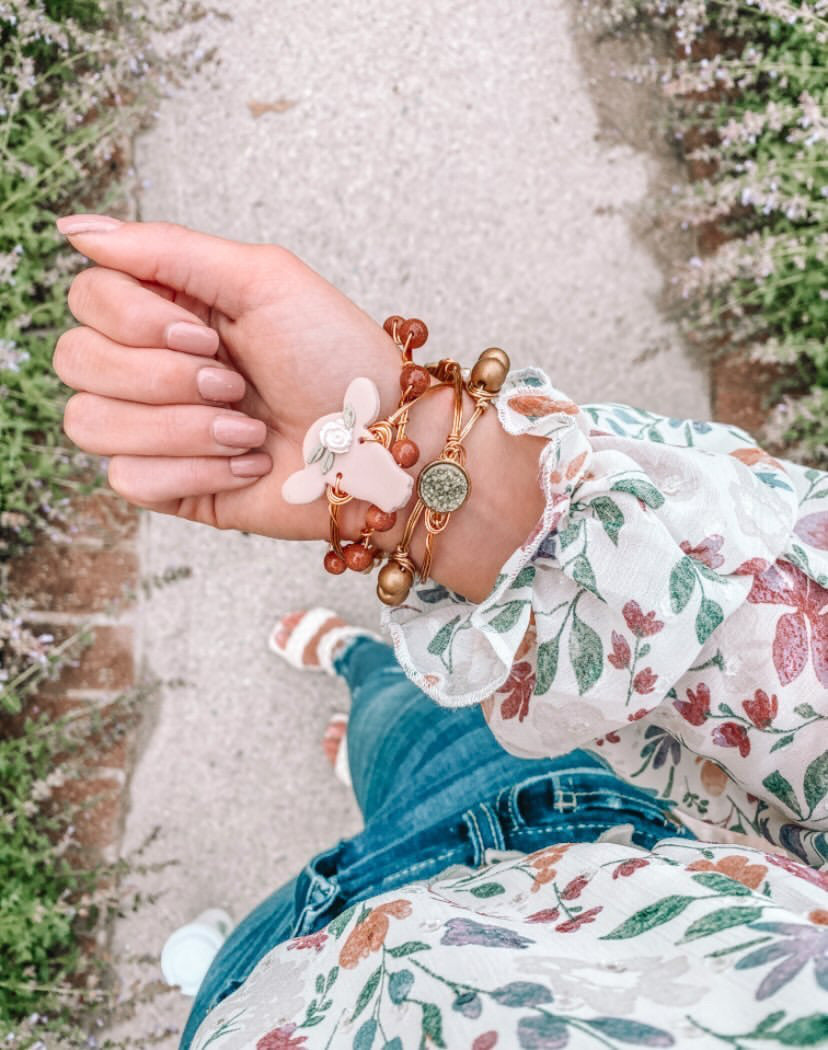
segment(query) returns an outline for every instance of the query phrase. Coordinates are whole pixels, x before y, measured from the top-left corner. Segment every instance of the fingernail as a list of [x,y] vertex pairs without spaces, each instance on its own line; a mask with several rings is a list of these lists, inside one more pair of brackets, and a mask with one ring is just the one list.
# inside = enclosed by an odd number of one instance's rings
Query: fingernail
[[245,388],[245,382],[240,375],[227,369],[215,368],[201,368],[197,374],[197,387],[200,394],[204,399],[212,401],[233,402],[240,400],[244,396]]
[[213,437],[220,444],[227,446],[245,448],[256,447],[264,441],[266,434],[266,427],[264,422],[244,417],[220,416],[213,421],[212,428]]
[[86,233],[101,233],[108,232],[117,228],[123,224],[120,220],[108,216],[89,214],[85,215],[72,215],[59,218],[56,222],[59,232],[64,235],[72,235]]
[[254,455],[233,457],[229,459],[231,473],[238,477],[254,477],[261,476],[269,472],[271,466],[270,457],[266,454],[260,453]]
[[164,333],[166,346],[170,349],[199,354],[211,355],[217,351],[219,342],[218,335],[214,330],[206,326],[188,322],[175,322],[167,326]]

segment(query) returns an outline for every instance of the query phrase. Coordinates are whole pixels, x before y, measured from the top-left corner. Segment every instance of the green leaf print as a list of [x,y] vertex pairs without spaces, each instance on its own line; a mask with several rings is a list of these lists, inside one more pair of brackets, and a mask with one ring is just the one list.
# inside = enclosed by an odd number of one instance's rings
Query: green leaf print
[[625,939],[635,937],[655,927],[663,924],[671,920],[685,910],[692,902],[699,898],[683,895],[671,895],[653,903],[636,912],[610,933],[604,935],[599,939]]
[[474,887],[469,891],[474,897],[485,899],[502,894],[506,891],[501,884],[494,882],[490,882],[479,886]]
[[357,910],[358,905],[352,905],[346,909],[328,924],[327,931],[331,935],[336,939],[340,938],[344,930]]
[[388,954],[395,958],[405,957],[420,951],[429,950],[429,944],[418,941],[409,941],[395,947],[388,949]]
[[762,783],[765,788],[791,810],[801,819],[802,813],[792,785],[779,771],[775,771],[765,777]]
[[454,630],[461,616],[457,615],[441,627],[436,634],[427,647],[427,651],[434,655],[441,656],[448,646]]
[[325,993],[329,992],[338,977],[339,971],[339,966],[334,965],[328,975],[324,989]]
[[693,922],[686,931],[680,943],[708,936],[723,930],[748,923],[757,920],[762,914],[762,908],[755,906],[733,906],[717,910]]
[[600,637],[595,630],[578,618],[577,613],[573,613],[573,623],[569,638],[569,658],[575,674],[580,695],[584,694],[600,677],[603,671],[603,649]]
[[696,584],[696,576],[691,558],[685,556],[676,564],[671,572],[669,583],[671,606],[673,612],[678,614],[684,610],[692,594]]
[[576,582],[590,591],[594,594],[599,597],[595,576],[589,560],[585,554],[581,554],[573,561],[572,572],[572,577]]
[[524,607],[528,604],[527,600],[514,600],[507,603],[487,625],[499,633],[504,633],[514,627],[517,622]]
[[612,1039],[620,1040],[622,1042],[651,1047],[669,1047],[674,1045],[675,1041],[673,1036],[666,1031],[644,1023],[616,1017],[601,1017],[590,1019],[585,1019],[584,1023]]
[[798,705],[794,708],[795,713],[800,717],[804,719],[809,719],[817,717],[817,713],[810,703],[805,702]]
[[773,1039],[785,1046],[802,1047],[819,1046],[828,1038],[828,1013],[823,1012],[798,1019],[788,1024],[773,1034]]
[[536,572],[535,566],[531,565],[527,565],[522,568],[516,577],[512,585],[514,587],[520,587],[529,585],[533,582]]
[[371,1050],[377,1031],[377,1021],[372,1018],[365,1021],[358,1031],[353,1042],[353,1050]]
[[703,597],[695,622],[696,636],[699,643],[703,644],[723,621],[724,617],[723,611],[719,603]]
[[532,1007],[545,1003],[553,1002],[553,994],[546,986],[535,982],[519,981],[514,981],[491,992],[491,998],[501,1005],[513,1008]]
[[623,513],[616,503],[610,497],[602,496],[593,500],[590,505],[595,512],[610,540],[617,546],[619,533],[625,522]]
[[371,975],[363,987],[357,1000],[352,1018],[352,1021],[356,1019],[373,997],[378,987],[382,972],[382,966],[379,966]]
[[446,1044],[443,1040],[442,1031],[442,1021],[440,1009],[435,1004],[427,1003],[421,1003],[423,1013],[422,1022],[423,1035],[428,1036],[437,1047],[444,1048]]
[[611,491],[623,492],[634,496],[653,509],[661,507],[665,501],[664,497],[656,487],[647,480],[633,478],[618,480],[612,484]]
[[408,968],[400,971],[390,974],[388,987],[389,997],[393,1003],[398,1004],[402,1003],[406,998],[414,983],[414,974]]
[[315,982],[315,988],[318,995],[324,995],[325,987],[323,974],[317,974]]
[[540,643],[537,648],[536,669],[535,695],[540,695],[547,692],[555,678],[557,671],[559,655],[559,638],[554,639]]
[[770,749],[771,753],[781,749],[791,744],[795,740],[794,734],[789,734],[779,738]]
[[580,533],[580,522],[570,522],[565,528],[559,531],[558,538],[562,549],[564,549],[573,543],[578,537]]
[[828,793],[828,749],[816,757],[807,767],[804,777],[804,795],[811,814]]
[[751,890],[746,886],[736,880],[714,872],[702,872],[693,876],[693,880],[699,884],[718,893],[739,896],[750,895]]
[[518,1023],[518,1044],[521,1050],[558,1050],[567,1046],[569,1039],[569,1030],[564,1020],[547,1014],[536,1016],[524,1017]]

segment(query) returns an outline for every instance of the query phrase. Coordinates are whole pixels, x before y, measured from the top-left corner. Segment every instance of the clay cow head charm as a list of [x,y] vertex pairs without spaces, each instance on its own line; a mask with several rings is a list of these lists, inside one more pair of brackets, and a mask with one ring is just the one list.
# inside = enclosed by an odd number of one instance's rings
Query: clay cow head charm
[[378,418],[380,409],[379,391],[373,381],[365,377],[353,379],[346,390],[342,411],[328,414],[315,421],[307,431],[303,443],[304,468],[290,475],[282,485],[282,496],[289,503],[308,503],[322,496],[327,484],[334,486],[339,475],[339,488],[357,499],[370,501],[384,512],[396,511],[408,502],[412,494],[413,478],[397,464],[388,450],[367,430],[367,426]]

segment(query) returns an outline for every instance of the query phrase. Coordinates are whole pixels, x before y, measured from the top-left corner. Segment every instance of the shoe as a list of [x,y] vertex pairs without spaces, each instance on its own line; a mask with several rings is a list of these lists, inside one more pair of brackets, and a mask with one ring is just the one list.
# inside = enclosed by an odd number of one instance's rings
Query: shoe
[[366,629],[349,625],[333,611],[321,606],[289,613],[278,620],[271,631],[268,642],[269,648],[296,669],[322,671],[332,675],[336,674],[333,664],[334,658],[348,641],[358,637],[366,637],[381,640],[378,635]]

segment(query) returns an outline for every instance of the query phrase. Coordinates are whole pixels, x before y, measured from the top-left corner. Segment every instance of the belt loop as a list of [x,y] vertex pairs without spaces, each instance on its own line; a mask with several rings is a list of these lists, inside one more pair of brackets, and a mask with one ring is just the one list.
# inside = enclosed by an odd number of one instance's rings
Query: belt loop
[[498,816],[494,809],[487,803],[480,803],[463,813],[463,820],[467,828],[474,852],[473,867],[479,867],[485,863],[485,853],[488,849],[505,850],[506,846]]

